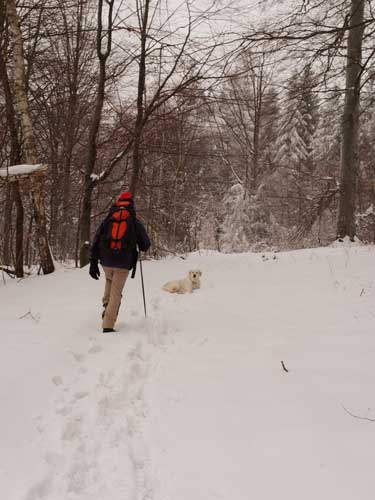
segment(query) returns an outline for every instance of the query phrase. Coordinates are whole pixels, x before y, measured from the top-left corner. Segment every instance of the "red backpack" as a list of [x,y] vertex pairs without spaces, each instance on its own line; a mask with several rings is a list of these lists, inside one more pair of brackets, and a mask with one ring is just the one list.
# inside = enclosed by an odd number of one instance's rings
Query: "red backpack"
[[135,215],[132,201],[120,201],[122,200],[116,202],[106,220],[100,239],[100,248],[102,253],[108,256],[116,256],[136,249],[137,240],[135,230],[135,223],[134,221]]

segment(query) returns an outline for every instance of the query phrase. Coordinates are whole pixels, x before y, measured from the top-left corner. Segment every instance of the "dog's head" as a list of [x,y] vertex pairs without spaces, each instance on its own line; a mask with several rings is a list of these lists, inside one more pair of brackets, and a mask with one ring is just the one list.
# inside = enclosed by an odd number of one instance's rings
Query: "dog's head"
[[200,282],[200,278],[202,274],[203,273],[199,270],[190,270],[188,274],[190,280],[193,284],[197,284],[197,286]]

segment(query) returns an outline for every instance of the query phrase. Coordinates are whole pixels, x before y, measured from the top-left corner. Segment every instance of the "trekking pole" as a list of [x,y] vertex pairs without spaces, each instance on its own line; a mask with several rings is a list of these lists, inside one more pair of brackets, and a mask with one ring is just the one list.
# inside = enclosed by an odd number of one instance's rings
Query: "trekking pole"
[[146,303],[145,292],[144,282],[143,273],[142,261],[141,256],[141,252],[139,252],[140,256],[139,258],[141,277],[142,289],[143,297],[144,309],[145,317],[147,317]]

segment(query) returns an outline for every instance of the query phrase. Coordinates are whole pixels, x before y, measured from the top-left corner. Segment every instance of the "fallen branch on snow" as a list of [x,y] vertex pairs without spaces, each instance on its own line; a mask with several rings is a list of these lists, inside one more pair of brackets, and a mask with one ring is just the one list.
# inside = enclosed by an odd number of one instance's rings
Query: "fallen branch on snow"
[[375,422],[375,418],[364,417],[359,415],[357,415],[349,411],[345,406],[341,404],[342,407],[346,413],[347,413],[354,418],[364,420],[371,422]]
[[289,373],[289,371],[286,367],[283,361],[281,361],[281,365],[284,371],[288,373]]
[[23,315],[18,318],[20,319],[24,319],[29,316],[37,323],[39,322],[40,318],[41,317],[37,316],[35,317],[32,313],[30,308],[29,311]]

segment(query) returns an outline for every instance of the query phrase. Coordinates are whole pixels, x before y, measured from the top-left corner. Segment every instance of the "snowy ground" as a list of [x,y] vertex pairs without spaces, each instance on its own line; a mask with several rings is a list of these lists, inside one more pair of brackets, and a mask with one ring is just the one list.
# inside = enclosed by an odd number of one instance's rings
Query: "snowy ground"
[[[354,247],[306,250],[273,255],[245,254],[241,255],[195,254],[187,258],[144,263],[150,317],[144,320],[139,277],[128,283],[117,335],[100,334],[100,297],[103,283],[90,280],[86,270],[62,269],[53,275],[0,284],[0,498],[7,500],[255,500],[371,500],[375,494],[375,423],[375,353],[375,248]],[[190,267],[203,269],[203,288],[189,296],[171,296],[160,290],[162,282],[182,276]],[[281,359],[289,372],[282,370]]]

